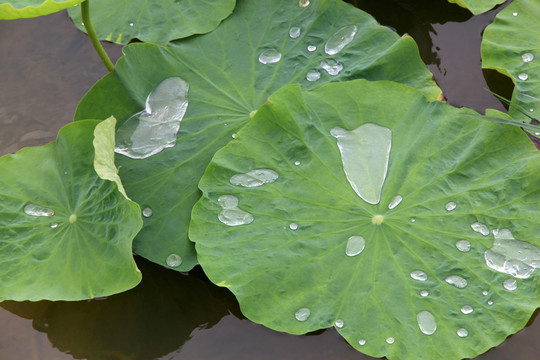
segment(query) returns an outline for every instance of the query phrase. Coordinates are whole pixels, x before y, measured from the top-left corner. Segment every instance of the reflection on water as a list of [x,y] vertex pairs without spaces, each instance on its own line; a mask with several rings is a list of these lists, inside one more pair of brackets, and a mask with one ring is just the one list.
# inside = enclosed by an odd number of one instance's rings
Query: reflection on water
[[[136,259],[143,273],[143,282],[131,291],[100,300],[77,302],[0,302],[0,360],[66,360],[77,359],[100,360],[159,360],[202,359],[214,360],[335,359],[372,359],[355,351],[332,329],[305,336],[295,336],[272,331],[243,318],[234,297],[225,289],[210,285],[198,267],[188,275],[170,271],[141,259]],[[0,37],[0,48],[9,50],[1,55],[2,83],[0,90],[0,154],[16,151],[23,146],[43,144],[54,139],[59,128],[70,121],[80,98],[106,71],[84,35],[73,27],[64,11],[43,18],[0,22],[0,33],[10,35]],[[443,0],[350,0],[373,15],[382,23],[395,29],[401,34],[408,33],[419,43],[420,52],[451,104],[482,110],[487,107],[502,108],[498,100],[489,94],[480,66],[480,32],[495,15],[495,11],[474,18],[466,11]],[[540,351],[540,321],[535,321],[529,327],[509,339],[501,346],[477,358],[482,360],[521,359],[536,359]],[[120,47],[109,43],[106,47],[113,60],[121,55]],[[506,83],[500,89],[512,92]]]

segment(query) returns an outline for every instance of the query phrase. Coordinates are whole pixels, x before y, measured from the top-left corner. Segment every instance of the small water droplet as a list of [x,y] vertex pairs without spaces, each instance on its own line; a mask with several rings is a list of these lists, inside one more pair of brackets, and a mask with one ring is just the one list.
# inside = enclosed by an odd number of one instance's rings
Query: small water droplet
[[388,337],[387,336],[386,341],[388,344],[393,344],[395,341],[396,340],[392,337]]
[[513,12],[512,16],[513,15],[515,18],[518,14],[518,12]]
[[468,336],[468,332],[465,328],[461,328],[456,331],[458,332],[456,332],[459,337],[463,338]]
[[528,78],[528,74],[524,73],[520,73],[518,76],[519,79],[523,81],[526,81]]
[[450,275],[452,276],[448,276],[445,280],[445,282],[456,287],[456,288],[461,289],[465,288],[468,284],[466,279],[465,279],[460,276],[456,275]]
[[142,210],[142,215],[147,218],[151,217],[153,214],[153,210],[149,207],[147,207]]
[[428,311],[422,311],[417,314],[417,322],[420,329],[423,334],[427,335],[431,335],[436,332],[437,326],[436,321],[433,315],[433,314]]
[[423,271],[419,270],[415,270],[410,273],[410,277],[415,280],[420,281],[426,281],[428,278],[427,274]]
[[271,64],[279,62],[281,60],[282,54],[278,51],[274,49],[268,49],[261,52],[261,53],[259,57],[259,62],[263,64]]
[[295,161],[294,164],[296,166],[298,166],[302,163],[299,161]]
[[536,137],[537,136],[540,136],[540,132],[535,132]]
[[299,0],[298,5],[299,7],[304,8],[308,7],[310,4],[310,0]]
[[290,223],[289,226],[290,229],[293,230],[293,231],[298,229],[298,224],[293,222],[294,223]]
[[450,211],[454,211],[452,210],[456,209],[457,205],[455,202],[451,201],[452,202],[448,202],[445,206],[445,209],[450,212]]
[[306,79],[311,82],[318,81],[316,80],[320,79],[320,72],[314,69],[312,69],[307,72]]
[[525,53],[521,56],[524,63],[525,62],[530,62],[534,59],[534,55],[531,53]]
[[325,50],[326,54],[330,55],[334,55],[338,53],[353,40],[358,30],[358,28],[354,25],[350,25],[341,28],[332,35],[328,40],[325,45]]
[[411,218],[410,221],[411,223],[415,223],[416,221],[416,219],[415,218]]
[[358,342],[358,344],[362,346],[366,344],[366,340],[364,339],[360,339]]
[[471,247],[471,245],[469,241],[465,240],[460,240],[456,242],[456,247],[459,251],[464,252],[469,252]]
[[402,196],[398,195],[393,197],[388,205],[388,209],[393,209],[399,205],[402,201],[403,200]]
[[250,224],[254,220],[253,216],[249,213],[242,210],[238,207],[239,201],[237,197],[232,195],[223,195],[218,198],[218,202],[222,208],[222,210],[218,216],[219,221],[229,226],[237,226]]
[[320,64],[320,65],[329,75],[334,76],[338,75],[343,69],[343,65],[337,61],[333,59],[324,59]]
[[132,27],[134,26],[134,23],[130,22],[132,23],[129,23],[129,26]]
[[351,257],[359,254],[364,250],[365,246],[365,239],[361,236],[350,236],[348,240],[346,247],[346,255]]
[[296,39],[297,38],[301,35],[301,30],[300,28],[295,26],[290,28],[289,33],[290,38]]
[[297,320],[302,322],[307,320],[309,318],[310,314],[310,309],[305,307],[298,309],[295,314],[295,317]]
[[492,304],[493,306],[493,300],[492,302],[491,300],[486,303],[491,306]]
[[58,223],[51,223],[50,227],[53,228],[57,228],[58,227]]
[[486,225],[479,222],[474,222],[476,223],[471,224],[471,228],[476,232],[479,233],[484,236],[488,236],[490,232],[487,226]]
[[308,45],[307,50],[310,52],[314,52],[317,48],[316,46],[312,45]]
[[335,321],[334,325],[338,328],[342,328],[344,325],[344,324],[343,320],[339,319]]
[[509,278],[504,281],[503,285],[506,290],[512,291],[516,290],[518,286],[517,284],[517,280],[512,278]]
[[427,297],[429,295],[429,291],[427,290],[423,290],[420,292],[420,296],[425,297]]
[[167,257],[166,262],[169,267],[177,267],[182,263],[182,259],[179,255],[175,254],[171,254]]
[[482,293],[483,296],[487,296],[489,292],[486,290],[485,289]]
[[461,312],[466,315],[471,313],[475,310],[469,305],[465,305],[461,307]]
[[534,112],[534,109],[530,108],[532,109],[529,109],[530,112]]
[[275,182],[279,177],[278,173],[272,170],[268,169],[256,169],[244,174],[237,174],[233,175],[230,179],[230,183],[233,185],[247,187],[249,188],[254,187],[262,186],[263,184]]
[[43,217],[49,217],[54,215],[54,211],[51,209],[34,204],[27,204],[24,208],[23,210],[27,215]]

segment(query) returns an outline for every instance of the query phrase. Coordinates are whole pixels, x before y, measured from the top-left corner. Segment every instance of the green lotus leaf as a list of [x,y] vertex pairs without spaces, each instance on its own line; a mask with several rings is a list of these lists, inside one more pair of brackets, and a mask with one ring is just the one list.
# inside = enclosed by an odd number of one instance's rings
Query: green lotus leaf
[[[216,153],[199,184],[204,197],[193,207],[190,236],[195,243],[200,264],[212,282],[229,288],[238,298],[244,316],[278,331],[301,334],[333,326],[354,348],[371,356],[393,359],[452,359],[471,358],[502,342],[509,335],[524,327],[534,310],[540,305],[539,270],[540,248],[540,186],[538,182],[540,154],[519,128],[462,116],[464,111],[440,102],[428,102],[418,91],[396,83],[356,80],[304,91],[294,84],[277,91],[232,142]],[[255,170],[275,172],[274,181],[247,186],[236,180]],[[378,188],[380,202],[367,201],[363,198]],[[364,175],[356,178],[353,170],[360,169]]]
[[118,190],[121,185],[116,181],[104,180],[117,170],[109,160],[113,152],[115,119],[111,118],[105,121],[87,120],[67,125],[61,129],[56,141],[44,146],[25,148],[16,153],[0,157],[0,300],[78,300],[109,295],[127,290],[139,283],[141,276],[132,257],[132,241],[142,225],[139,207]]
[[[136,38],[142,41],[163,44],[175,39],[184,38],[196,34],[206,33],[215,29],[223,19],[230,15],[234,8],[236,0],[162,0],[158,1],[150,0],[125,0],[112,2],[108,0],[92,0],[90,4],[90,18],[96,29],[98,38],[121,44],[127,44],[131,39]],[[77,27],[83,31],[87,31],[82,23],[81,13],[78,7],[68,9],[69,14]]]
[[9,20],[13,19],[37,17],[50,14],[73,6],[84,1],[85,0],[12,0],[8,1],[3,1],[0,5],[0,19],[4,19]]
[[468,9],[472,14],[477,15],[489,11],[497,5],[504,3],[505,0],[447,0],[451,3],[454,3],[464,8]]
[[[400,37],[389,29],[378,25],[372,17],[348,4],[335,0],[315,1],[306,7],[300,7],[297,1],[282,0],[260,1],[241,1],[233,14],[211,33],[174,42],[164,47],[148,44],[131,44],[124,48],[125,56],[119,60],[115,71],[97,83],[83,99],[77,110],[76,119],[95,118],[100,114],[114,115],[121,122],[145,108],[145,98],[166,78],[179,76],[189,83],[189,104],[178,134],[177,144],[147,159],[135,160],[120,155],[116,158],[127,194],[144,207],[152,210],[152,216],[145,219],[145,225],[133,244],[137,254],[164,265],[169,254],[181,255],[182,263],[174,268],[183,271],[191,269],[196,263],[195,249],[187,236],[191,207],[201,197],[197,185],[213,154],[228,142],[275,90],[289,83],[300,83],[303,88],[313,88],[332,81],[342,81],[356,78],[379,79],[390,79],[421,89],[426,96],[436,100],[440,95],[440,90],[431,79],[431,74],[419,58],[417,46],[411,37]],[[357,26],[356,36],[337,54],[332,56],[325,54],[325,45],[331,36]],[[259,60],[260,55],[272,48],[281,54],[280,62],[263,64]],[[329,72],[344,67],[337,75],[329,75],[321,66],[322,61],[326,66],[334,60],[340,63]],[[309,82],[306,78],[309,71],[317,71],[321,78]],[[308,50],[308,46],[317,47],[314,51]],[[295,27],[301,32],[296,37]]]
[[510,107],[509,114],[515,119],[530,121],[528,116],[537,117],[536,112],[540,111],[540,30],[539,26],[540,4],[533,0],[523,0],[512,2],[496,16],[494,22],[486,27],[483,38],[481,51],[482,55],[482,67],[494,69],[511,78],[515,85]]

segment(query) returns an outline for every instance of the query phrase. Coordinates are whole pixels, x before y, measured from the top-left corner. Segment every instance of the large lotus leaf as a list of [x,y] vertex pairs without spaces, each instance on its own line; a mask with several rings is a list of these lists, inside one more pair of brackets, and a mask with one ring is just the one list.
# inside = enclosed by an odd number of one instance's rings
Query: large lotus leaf
[[[121,44],[127,44],[131,39],[136,38],[146,42],[164,44],[172,40],[209,32],[215,29],[223,19],[230,15],[234,8],[236,0],[125,0],[121,1],[99,0],[92,0],[90,4],[90,17],[95,27],[99,38]],[[69,14],[78,28],[82,31],[86,31],[81,19],[81,13],[78,7],[68,9]]]
[[514,119],[530,120],[521,111],[528,112],[530,116],[537,116],[535,112],[540,112],[540,2],[533,0],[522,0],[513,2],[499,13],[492,24],[488,25],[484,32],[482,43],[482,67],[494,69],[511,78],[515,85],[511,102],[514,106],[510,106],[509,113]]
[[132,241],[142,225],[139,207],[119,191],[119,180],[106,181],[116,170],[110,160],[113,152],[115,120],[111,118],[105,121],[88,120],[70,124],[61,129],[56,141],[44,146],[25,148],[14,154],[0,157],[0,300],[77,300],[109,295],[130,289],[140,281],[141,276],[132,257]]
[[[164,48],[150,44],[131,44],[124,49],[125,55],[118,63],[115,71],[96,84],[82,101],[77,110],[76,119],[114,114],[121,122],[143,109],[148,95],[165,78],[179,76],[189,83],[189,104],[179,132],[177,145],[145,160],[135,160],[122,156],[117,157],[122,179],[129,195],[140,204],[153,210],[153,217],[146,218],[144,228],[134,242],[135,252],[153,261],[164,265],[169,253],[179,254],[184,262],[174,269],[189,270],[196,264],[195,251],[187,236],[191,207],[201,197],[197,185],[213,154],[230,140],[232,135],[250,119],[249,115],[261,106],[271,93],[286,84],[298,82],[304,88],[312,88],[331,81],[342,81],[356,78],[391,79],[420,89],[431,99],[439,98],[440,90],[431,79],[431,74],[420,60],[415,42],[409,37],[400,37],[387,28],[378,25],[372,17],[350,5],[337,0],[313,1],[308,7],[299,7],[297,1],[283,0],[259,1],[248,0],[239,2],[233,14],[211,33],[174,42]],[[331,35],[350,25],[357,26],[357,34],[341,52],[333,56],[325,55],[325,44]],[[345,68],[337,75],[331,76],[319,66],[326,58],[338,60]],[[263,65],[258,59],[261,52],[274,47],[282,56],[280,62]],[[312,82],[306,80],[306,75],[312,68],[320,72],[320,79]],[[299,26],[301,34],[296,38],[289,37],[289,29]],[[318,48],[312,52],[307,49],[310,45]]]
[[49,14],[71,7],[84,1],[85,0],[12,0],[8,1],[3,1],[0,5],[0,19],[5,19],[9,20],[12,19],[38,17]]
[[454,3],[464,8],[466,8],[476,15],[486,12],[493,8],[497,5],[502,4],[506,0],[447,0],[451,3]]
[[[200,182],[203,198],[194,206],[190,230],[203,270],[215,284],[228,287],[238,298],[242,311],[249,319],[280,331],[301,334],[334,325],[339,333],[355,348],[372,356],[394,359],[457,359],[475,357],[523,327],[540,302],[539,272],[523,274],[540,266],[539,182],[540,154],[520,129],[463,116],[464,111],[440,102],[429,103],[418,91],[395,83],[358,80],[303,92],[292,84],[274,94],[230,144],[217,152]],[[365,179],[375,179],[383,163],[388,165],[379,203],[371,204],[358,196],[351,183],[358,185],[360,194],[378,187],[376,181],[363,184]],[[509,270],[519,270],[519,280],[486,266],[485,251],[493,247],[486,255],[494,267],[507,257]],[[253,170],[277,172],[277,179],[262,184],[246,181]],[[351,182],[350,166],[364,168],[363,177]],[[494,237],[509,239],[511,233],[516,238],[494,246]],[[390,154],[386,163],[390,130]]]

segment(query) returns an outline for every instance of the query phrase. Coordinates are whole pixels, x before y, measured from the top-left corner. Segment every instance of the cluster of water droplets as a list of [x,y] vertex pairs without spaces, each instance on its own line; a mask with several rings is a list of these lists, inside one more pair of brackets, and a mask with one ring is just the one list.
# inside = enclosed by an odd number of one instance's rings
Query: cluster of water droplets
[[[529,63],[533,61],[535,57],[532,53],[528,52],[521,54],[521,59],[524,64],[525,64]],[[529,75],[525,72],[522,72],[518,74],[518,79],[522,81],[525,81],[529,79]]]

